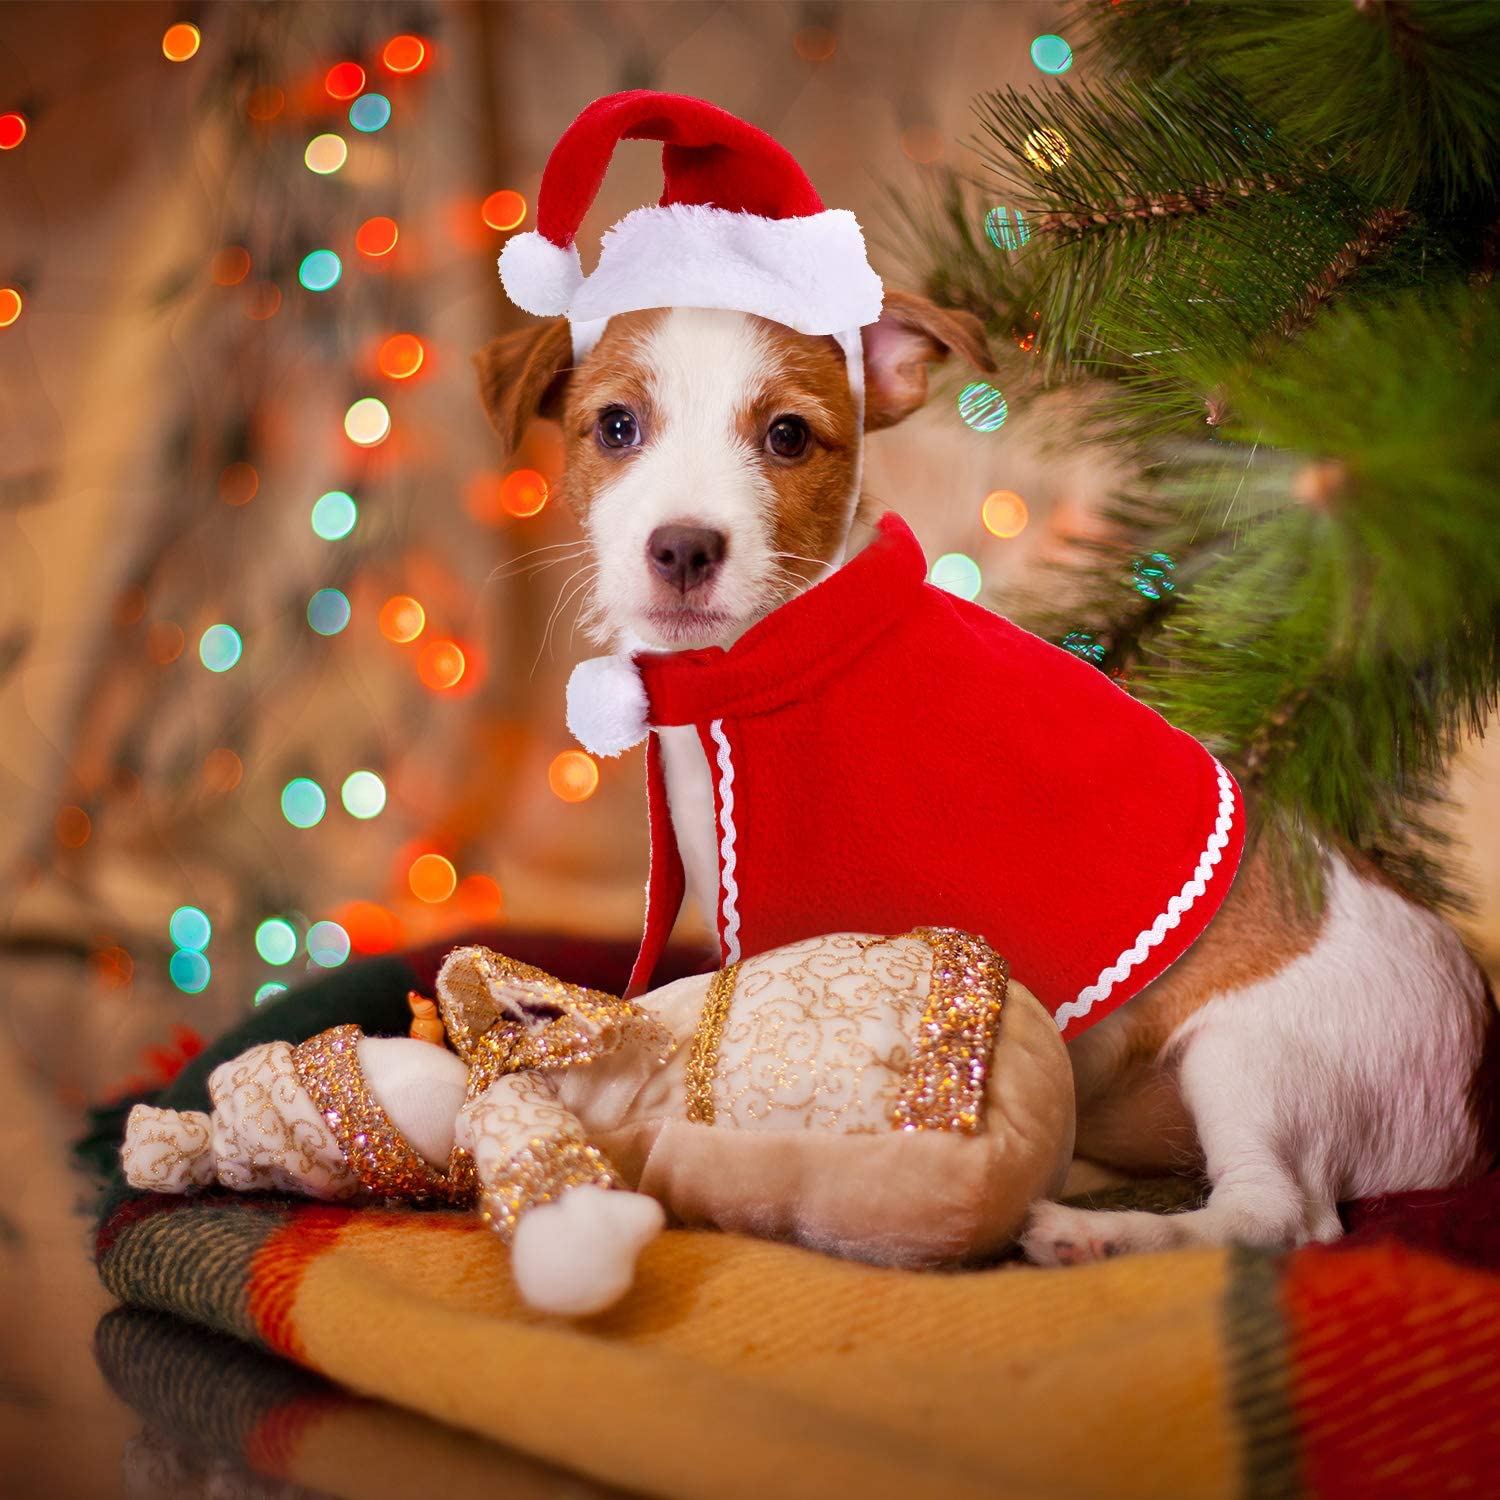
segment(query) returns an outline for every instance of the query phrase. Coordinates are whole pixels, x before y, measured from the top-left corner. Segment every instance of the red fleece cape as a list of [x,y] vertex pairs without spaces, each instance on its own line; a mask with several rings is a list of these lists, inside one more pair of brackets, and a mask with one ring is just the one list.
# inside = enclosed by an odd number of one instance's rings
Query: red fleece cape
[[[772,612],[730,648],[635,656],[654,726],[694,725],[714,776],[720,882],[716,922],[723,962],[840,929],[895,933],[919,925],[951,926],[982,934],[1054,1015],[1067,1039],[1107,1015],[1166,969],[1206,927],[1231,885],[1243,846],[1243,808],[1233,779],[1204,748],[1087,664],[988,611],[928,584],[922,549],[903,520],[888,513],[873,544],[825,580]],[[647,747],[651,863],[645,935],[632,977],[632,994],[646,988],[682,902],[685,878],[670,819],[656,735]]]

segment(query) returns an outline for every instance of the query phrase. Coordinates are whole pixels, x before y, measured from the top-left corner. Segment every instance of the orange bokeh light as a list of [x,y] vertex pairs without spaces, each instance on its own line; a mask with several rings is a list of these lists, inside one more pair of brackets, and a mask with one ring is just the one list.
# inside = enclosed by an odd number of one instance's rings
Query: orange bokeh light
[[228,747],[221,746],[213,749],[205,757],[201,772],[202,786],[211,793],[224,794],[234,790],[243,778],[243,763],[237,753]]
[[413,861],[408,872],[408,884],[413,894],[419,899],[430,904],[440,903],[453,894],[457,884],[457,878],[454,866],[447,858],[435,853],[424,853]]
[[369,258],[379,258],[388,254],[394,249],[399,237],[399,230],[395,220],[385,216],[377,216],[364,221],[356,232],[355,241],[358,252]]
[[262,280],[249,287],[245,310],[248,316],[256,321],[264,321],[275,315],[281,306],[282,294],[279,287],[274,283]]
[[334,65],[328,72],[325,79],[325,87],[328,94],[336,100],[351,100],[361,93],[365,86],[366,76],[364,68],[355,62],[347,61]]
[[0,291],[0,327],[7,327],[15,323],[20,316],[23,306],[23,299],[19,290],[13,287],[2,287]]
[[173,62],[183,62],[193,57],[198,51],[201,45],[201,34],[195,25],[186,22],[173,24],[163,33],[162,50],[164,55]]
[[185,638],[182,628],[172,622],[160,621],[149,627],[147,638],[148,652],[154,661],[164,665],[176,660],[183,650]]
[[107,946],[91,954],[89,962],[98,983],[107,988],[124,988],[130,985],[133,974],[133,960],[126,950],[118,946]]
[[10,150],[20,145],[25,138],[28,128],[25,116],[18,112],[8,112],[0,115],[0,150]]
[[507,474],[501,485],[500,500],[504,509],[512,515],[523,518],[537,515],[547,504],[550,492],[547,480],[540,472],[529,469],[518,469]]
[[453,641],[440,639],[429,642],[423,649],[418,661],[418,675],[424,685],[436,691],[449,689],[457,685],[464,675],[466,668],[465,656],[461,648]]
[[382,52],[382,64],[391,73],[406,74],[414,72],[421,68],[427,59],[427,47],[421,38],[410,34],[401,34],[388,41]]
[[116,602],[114,619],[117,625],[123,628],[135,624],[143,617],[147,603],[147,597],[144,589],[138,586],[129,586],[121,592]]
[[232,245],[223,248],[214,255],[211,264],[211,275],[216,284],[224,286],[236,285],[245,279],[251,268],[251,258],[244,246]]
[[80,806],[67,805],[58,810],[55,820],[55,832],[60,843],[69,848],[81,848],[90,837],[92,826],[90,817]]
[[794,48],[798,55],[806,61],[818,63],[826,61],[834,55],[837,47],[837,38],[835,33],[827,27],[814,25],[802,28],[794,36]]
[[599,769],[593,758],[583,751],[567,750],[557,755],[550,764],[548,772],[549,785],[554,794],[565,802],[578,803],[586,800],[594,794],[599,782]]
[[377,357],[377,364],[382,374],[392,379],[403,380],[415,375],[421,368],[425,358],[425,347],[421,339],[414,335],[402,333],[390,336],[381,344]]
[[930,164],[941,158],[944,152],[944,140],[942,134],[933,125],[923,124],[910,127],[902,132],[900,138],[901,151],[911,160],[922,165]]
[[335,913],[334,920],[347,932],[353,951],[363,954],[380,954],[396,950],[404,940],[403,924],[394,913],[376,903],[363,900],[347,902]]
[[218,484],[220,498],[223,503],[233,506],[243,505],[253,498],[258,491],[259,477],[255,468],[247,462],[240,461],[229,464],[220,473]]
[[263,85],[257,87],[250,92],[246,102],[246,112],[250,118],[259,122],[267,122],[280,114],[285,105],[285,97],[282,90],[272,85]]
[[492,193],[484,199],[481,209],[481,216],[484,222],[492,228],[503,232],[515,229],[524,221],[527,211],[527,203],[523,196],[514,190],[504,189]]
[[1004,539],[1016,537],[1025,529],[1029,519],[1029,512],[1025,500],[1013,490],[999,490],[987,495],[982,506],[982,520],[985,527],[992,535]]
[[458,885],[455,898],[466,919],[477,923],[495,921],[500,917],[503,905],[502,893],[498,884],[488,875],[472,874],[465,877]]
[[416,599],[406,595],[397,595],[387,600],[379,613],[379,628],[386,638],[397,644],[406,644],[412,642],[421,634],[426,622],[425,609]]

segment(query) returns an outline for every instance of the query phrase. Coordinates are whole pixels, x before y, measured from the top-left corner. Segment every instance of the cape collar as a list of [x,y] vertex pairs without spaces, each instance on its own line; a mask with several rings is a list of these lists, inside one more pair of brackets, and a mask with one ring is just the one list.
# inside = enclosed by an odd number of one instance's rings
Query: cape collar
[[890,511],[879,520],[877,538],[845,565],[763,617],[729,648],[713,647],[675,653],[638,652],[633,659],[649,699],[649,721],[652,726],[681,725],[771,711],[805,696],[858,655],[915,603],[926,580],[926,561],[919,543],[904,520]]

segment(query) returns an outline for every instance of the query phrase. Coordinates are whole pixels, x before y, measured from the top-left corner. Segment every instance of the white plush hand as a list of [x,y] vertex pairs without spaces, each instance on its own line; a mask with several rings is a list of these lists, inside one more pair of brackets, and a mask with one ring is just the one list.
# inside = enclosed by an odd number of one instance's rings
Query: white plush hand
[[642,1194],[584,1185],[566,1192],[558,1201],[533,1208],[521,1217],[512,1244],[512,1271],[523,1300],[539,1310],[573,1318],[603,1311],[623,1296],[632,1283],[637,1255],[661,1232],[666,1218],[658,1201]]

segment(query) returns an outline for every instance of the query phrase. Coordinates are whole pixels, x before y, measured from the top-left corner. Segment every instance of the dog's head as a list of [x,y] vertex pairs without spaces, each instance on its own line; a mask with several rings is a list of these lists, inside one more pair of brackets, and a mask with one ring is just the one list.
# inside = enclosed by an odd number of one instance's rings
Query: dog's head
[[483,402],[507,450],[515,450],[529,421],[538,416],[560,422],[567,442],[562,494],[579,519],[594,555],[589,619],[598,636],[613,643],[635,637],[653,648],[675,650],[731,642],[753,623],[838,563],[860,499],[855,493],[863,433],[896,424],[925,401],[929,367],[956,353],[981,371],[995,368],[978,321],[910,294],[887,290],[882,317],[862,332],[866,389],[863,424],[858,421],[843,350],[832,336],[806,336],[751,314],[680,307],[616,315],[583,362],[574,368],[569,325],[562,318],[495,339],[477,358]]

